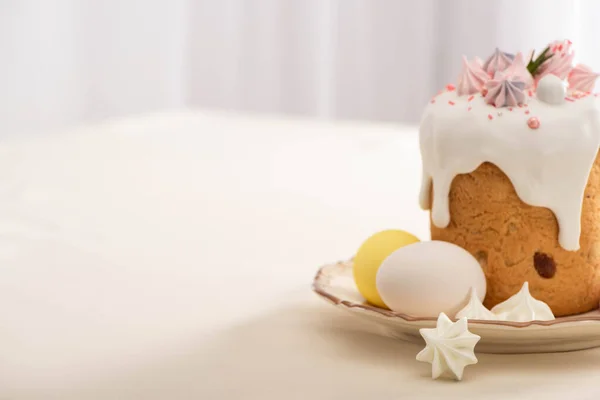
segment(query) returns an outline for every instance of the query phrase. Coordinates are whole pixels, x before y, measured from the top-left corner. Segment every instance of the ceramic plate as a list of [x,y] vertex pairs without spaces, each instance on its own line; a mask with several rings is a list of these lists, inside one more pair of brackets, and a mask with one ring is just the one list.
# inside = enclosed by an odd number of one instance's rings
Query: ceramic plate
[[[530,353],[572,351],[600,346],[600,312],[597,310],[592,312],[568,317],[562,317],[552,321],[513,322],[501,321],[485,321],[475,320],[469,321],[469,331],[482,336],[476,351],[487,353]],[[435,326],[435,318],[415,317],[379,308],[366,303],[357,290],[352,275],[352,261],[347,261],[323,266],[318,272],[313,283],[313,289],[319,296],[335,306],[362,318],[367,322],[375,322],[384,327],[390,335],[409,341],[423,343],[419,332],[419,328],[430,328]]]

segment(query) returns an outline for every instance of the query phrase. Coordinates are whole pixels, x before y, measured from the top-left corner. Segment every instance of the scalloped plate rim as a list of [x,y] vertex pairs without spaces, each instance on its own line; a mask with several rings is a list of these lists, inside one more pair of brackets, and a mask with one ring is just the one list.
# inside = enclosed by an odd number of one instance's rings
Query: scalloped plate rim
[[[372,315],[374,313],[389,319],[397,319],[408,323],[427,322],[435,322],[437,318],[431,317],[417,317],[376,307],[368,304],[342,299],[328,291],[325,286],[324,277],[327,270],[342,266],[349,269],[352,259],[345,261],[339,261],[335,263],[326,264],[320,267],[313,280],[312,289],[318,296],[337,306],[341,306],[351,311],[357,309],[368,312]],[[539,321],[519,322],[492,320],[469,320],[469,324],[475,325],[479,328],[494,327],[506,327],[519,329],[537,327],[546,329],[552,327],[564,327],[565,325],[600,324],[600,315],[587,315],[584,314],[565,317],[560,317],[550,321]]]

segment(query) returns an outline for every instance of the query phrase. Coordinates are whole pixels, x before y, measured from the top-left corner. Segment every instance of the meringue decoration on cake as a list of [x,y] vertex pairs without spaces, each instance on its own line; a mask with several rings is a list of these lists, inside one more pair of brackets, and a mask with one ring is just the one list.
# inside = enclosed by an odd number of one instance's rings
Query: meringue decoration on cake
[[555,318],[549,306],[545,303],[532,297],[529,291],[529,283],[525,282],[519,292],[503,302],[495,306],[491,311],[496,315],[498,320],[512,321],[516,322],[545,321],[554,320]]
[[479,93],[482,89],[485,82],[489,80],[489,76],[483,68],[479,59],[470,62],[464,55],[463,57],[463,67],[458,80],[457,89],[459,95],[465,95]]
[[486,103],[493,105],[496,107],[512,107],[525,104],[527,100],[527,97],[524,91],[525,87],[525,83],[522,81],[515,80],[515,77],[506,76],[503,72],[497,72],[493,79],[486,82],[485,87],[487,91],[485,98]]
[[436,327],[431,329],[420,329],[420,333],[426,343],[426,347],[415,356],[418,361],[431,363],[432,367],[432,378],[437,379],[442,376],[449,377],[458,381],[462,380],[465,367],[469,365],[475,365],[478,361],[473,350],[481,337],[472,333],[468,329],[467,318],[462,318],[454,323],[442,312],[438,317]]
[[503,52],[496,48],[493,54],[487,59],[483,65],[483,69],[491,76],[495,75],[496,71],[502,71],[509,67],[513,61],[515,57],[514,55],[509,53]]
[[572,50],[572,42],[568,40],[563,41],[555,41],[548,46],[548,52],[549,58],[540,65],[538,72],[538,80],[549,74],[555,75],[562,79],[566,79],[573,68],[573,62],[575,54]]
[[537,86],[536,95],[538,99],[546,103],[554,105],[559,105],[565,102],[566,90],[566,82],[555,75],[547,75],[540,79]]
[[600,74],[595,72],[589,67],[583,64],[579,64],[573,68],[568,77],[569,90],[572,91],[593,92],[594,87],[597,79]]
[[397,250],[384,260],[377,273],[376,281],[377,289],[382,300],[391,310],[412,316],[425,317],[436,317],[442,312],[453,316],[467,303],[469,290],[473,287],[481,300],[485,298],[486,290],[486,281],[485,276],[478,262],[469,252],[458,246],[450,243],[439,241],[430,241],[411,244]]
[[455,317],[456,319],[465,318],[469,320],[495,320],[497,319],[496,315],[484,307],[475,289],[471,288],[470,297],[469,301],[466,306],[457,313]]
[[534,80],[531,74],[528,70],[526,66],[524,60],[523,55],[520,51],[515,57],[512,63],[506,70],[502,71],[504,75],[516,81],[524,82],[524,88],[528,89],[532,87],[534,83]]

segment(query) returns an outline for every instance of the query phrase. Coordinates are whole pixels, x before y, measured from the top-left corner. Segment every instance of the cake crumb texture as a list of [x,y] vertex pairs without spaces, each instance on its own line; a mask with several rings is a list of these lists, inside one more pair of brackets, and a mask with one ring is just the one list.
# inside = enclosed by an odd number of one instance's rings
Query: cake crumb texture
[[471,173],[456,176],[452,183],[449,198],[451,222],[446,228],[438,228],[431,222],[431,239],[450,242],[465,248],[480,262],[487,279],[487,293],[484,304],[489,309],[518,292],[525,281],[529,282],[532,296],[548,304],[557,317],[590,311],[598,307],[600,299],[600,157],[597,156],[590,173],[584,196],[581,218],[580,250],[576,251],[566,251],[558,243],[558,224],[553,212],[546,208],[531,206],[521,201],[508,177],[497,167],[490,163],[484,163]]

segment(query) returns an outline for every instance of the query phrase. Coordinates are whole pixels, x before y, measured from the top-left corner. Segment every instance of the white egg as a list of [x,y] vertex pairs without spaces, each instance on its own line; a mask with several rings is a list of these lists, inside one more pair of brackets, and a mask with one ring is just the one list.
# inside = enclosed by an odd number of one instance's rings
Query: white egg
[[378,271],[376,279],[377,290],[385,304],[392,310],[418,317],[437,317],[441,312],[454,316],[468,301],[471,287],[475,289],[479,298],[482,302],[486,293],[486,278],[478,262],[469,252],[458,246],[450,243],[439,241],[431,241],[412,244],[398,249],[384,260]]

